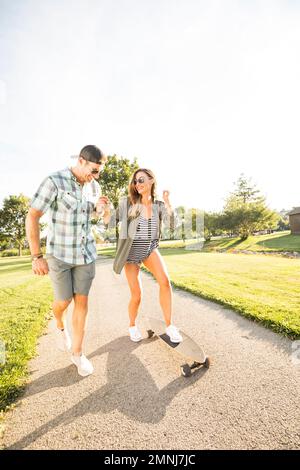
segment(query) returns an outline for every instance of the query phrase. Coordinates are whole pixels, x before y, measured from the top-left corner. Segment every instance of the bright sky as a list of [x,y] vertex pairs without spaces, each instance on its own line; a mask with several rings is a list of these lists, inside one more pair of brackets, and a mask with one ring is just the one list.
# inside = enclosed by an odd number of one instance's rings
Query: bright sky
[[300,205],[299,177],[300,163],[300,1],[292,0],[219,0],[0,0],[0,149],[1,171],[0,200],[9,195],[23,192],[30,197],[45,176],[72,163],[69,156],[77,153],[85,144],[96,144],[107,154],[116,154],[132,159],[136,156],[140,165],[151,169],[156,173],[160,189],[170,189],[173,205],[184,205],[212,210],[221,210],[233,183],[242,172],[249,176],[267,198],[270,207],[278,210]]

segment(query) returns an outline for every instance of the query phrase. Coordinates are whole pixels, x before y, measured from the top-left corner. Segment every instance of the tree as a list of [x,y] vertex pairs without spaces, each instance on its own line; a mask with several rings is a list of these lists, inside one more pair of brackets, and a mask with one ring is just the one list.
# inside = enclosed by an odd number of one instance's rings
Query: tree
[[3,207],[0,211],[0,239],[7,242],[11,241],[15,246],[16,244],[19,250],[20,257],[22,253],[22,248],[26,237],[25,228],[25,220],[29,207],[29,199],[21,193],[19,196],[13,195],[5,199],[3,203]]
[[[128,187],[130,176],[139,168],[136,157],[131,164],[129,159],[115,155],[108,156],[108,160],[103,170],[100,175],[99,180],[103,195],[107,196],[113,205],[114,209],[116,210],[119,204],[119,198],[128,194]],[[118,228],[116,225],[115,232],[117,239],[119,235]],[[114,217],[112,217],[109,226],[115,223]],[[105,235],[105,231],[102,234],[103,237]]]
[[212,236],[216,236],[222,234],[222,215],[218,213],[209,213],[205,212],[204,215],[204,237],[206,241],[210,241]]
[[259,194],[259,190],[256,189],[255,185],[251,185],[250,179],[247,179],[243,173],[242,173],[235,184],[236,188],[232,195],[236,201],[237,200],[241,203],[246,203],[251,201],[255,201],[261,197],[255,195]]
[[290,226],[288,213],[291,211],[289,210],[282,209],[278,214],[279,215],[278,228],[281,231],[286,230],[290,230]]
[[100,175],[99,183],[101,183],[102,193],[108,197],[112,203],[115,209],[118,207],[120,197],[127,195],[128,193],[127,191],[130,177],[134,171],[135,171],[139,168],[136,157],[131,163],[128,158],[119,157],[115,154],[112,156],[108,156],[108,160],[103,170]]
[[248,238],[249,235],[257,231],[266,229],[270,230],[276,227],[279,218],[277,213],[271,210],[267,207],[265,199],[251,182],[242,174],[235,183],[236,189],[227,199],[224,209],[224,216],[223,220],[224,226],[228,231],[237,233],[243,240]]

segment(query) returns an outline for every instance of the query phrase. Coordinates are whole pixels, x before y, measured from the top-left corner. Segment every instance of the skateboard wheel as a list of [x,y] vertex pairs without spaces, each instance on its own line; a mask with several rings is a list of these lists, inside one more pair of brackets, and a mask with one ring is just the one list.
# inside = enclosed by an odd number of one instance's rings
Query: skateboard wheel
[[204,364],[205,367],[208,368],[210,367],[211,362],[209,357],[206,357]]
[[154,334],[154,330],[153,332],[150,328],[150,330],[147,330],[148,338],[151,338]]
[[191,367],[187,364],[185,364],[181,366],[181,373],[184,377],[188,377],[191,376]]

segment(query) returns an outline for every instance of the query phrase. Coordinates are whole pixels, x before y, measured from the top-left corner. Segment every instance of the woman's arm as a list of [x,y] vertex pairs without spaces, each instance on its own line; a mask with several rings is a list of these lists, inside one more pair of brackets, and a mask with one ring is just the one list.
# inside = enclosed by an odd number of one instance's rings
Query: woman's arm
[[170,217],[174,214],[174,211],[171,205],[169,198],[170,192],[168,190],[164,190],[163,193],[163,198],[166,210],[167,210],[167,212]]
[[164,190],[166,191],[163,191],[163,198],[164,202],[162,203],[161,204],[161,219],[165,227],[167,227],[171,230],[173,231],[177,222],[177,221],[174,210],[171,204],[169,197],[170,192],[168,190]]

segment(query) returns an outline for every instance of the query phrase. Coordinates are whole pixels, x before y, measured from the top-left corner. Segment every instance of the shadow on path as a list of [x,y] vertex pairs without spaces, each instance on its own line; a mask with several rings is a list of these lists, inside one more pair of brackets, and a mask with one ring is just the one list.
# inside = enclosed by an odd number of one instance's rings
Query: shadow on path
[[[198,370],[189,378],[180,376],[159,390],[155,382],[143,364],[133,352],[142,344],[129,342],[128,336],[118,338],[95,351],[87,357],[91,358],[107,353],[107,383],[99,389],[84,398],[70,408],[33,431],[5,449],[24,449],[55,427],[67,424],[88,413],[101,414],[117,410],[131,419],[143,423],[157,423],[164,418],[167,407],[174,397],[182,390],[192,385],[201,378],[207,369],[203,368]],[[52,387],[69,387],[85,379],[78,376],[74,365],[48,374],[31,383],[26,393],[26,397],[46,390]]]

